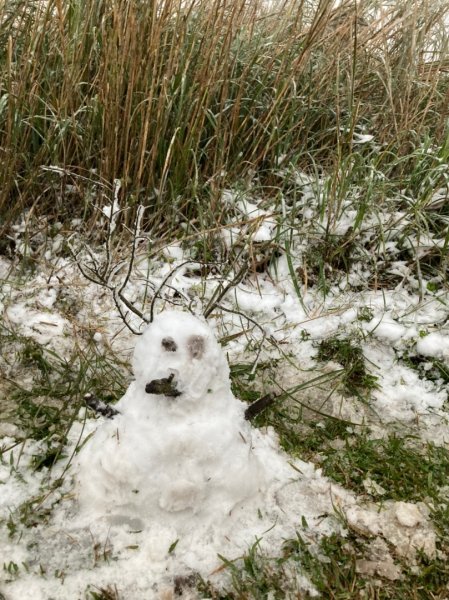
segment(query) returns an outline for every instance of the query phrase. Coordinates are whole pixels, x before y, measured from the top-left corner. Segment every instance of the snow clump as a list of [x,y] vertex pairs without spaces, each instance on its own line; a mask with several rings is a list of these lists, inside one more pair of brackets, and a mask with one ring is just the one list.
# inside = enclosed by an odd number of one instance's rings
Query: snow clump
[[166,311],[156,317],[136,343],[133,361],[134,380],[116,407],[119,412],[113,419],[105,420],[85,445],[79,455],[77,472],[78,494],[82,510],[91,516],[133,517],[174,525],[179,533],[192,527],[192,518],[196,515],[203,523],[227,516],[242,502],[266,490],[268,482],[287,468],[286,462],[260,431],[251,428],[244,416],[246,405],[234,397],[231,391],[227,361],[209,326],[203,321],[189,314],[175,311]]

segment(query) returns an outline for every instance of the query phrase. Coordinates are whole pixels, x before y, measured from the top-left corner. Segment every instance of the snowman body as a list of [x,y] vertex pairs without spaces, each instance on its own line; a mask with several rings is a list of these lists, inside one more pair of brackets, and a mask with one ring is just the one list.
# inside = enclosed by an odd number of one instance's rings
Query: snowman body
[[217,513],[230,514],[236,506],[265,488],[264,470],[252,447],[251,427],[244,418],[245,405],[231,394],[227,361],[212,332],[205,322],[186,313],[167,311],[157,317],[136,343],[133,361],[134,381],[116,407],[120,414],[102,424],[81,450],[78,462],[78,489],[81,506],[103,515],[130,513],[148,519],[178,520],[182,514],[191,519],[192,515],[215,518]]

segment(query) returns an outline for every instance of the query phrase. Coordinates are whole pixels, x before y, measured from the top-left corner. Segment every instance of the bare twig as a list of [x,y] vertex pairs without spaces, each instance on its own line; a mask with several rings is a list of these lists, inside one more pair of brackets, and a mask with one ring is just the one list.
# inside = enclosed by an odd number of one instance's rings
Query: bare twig
[[124,296],[123,293],[130,279],[134,263],[138,239],[141,239],[140,233],[142,220],[145,209],[142,205],[138,207],[134,225],[133,238],[131,250],[131,255],[128,264],[127,272],[124,280],[117,293],[118,298],[133,312],[142,319],[145,323],[149,323],[148,319],[145,318],[142,312],[135,308],[133,304],[128,301]]
[[[122,282],[117,285],[112,284],[114,277],[126,262],[121,260],[116,264],[112,265],[111,244],[111,239],[115,229],[115,219],[118,211],[113,212],[116,204],[111,203],[111,214],[108,219],[108,227],[106,245],[106,259],[105,264],[100,266],[99,260],[95,257],[87,244],[82,245],[84,250],[90,258],[90,264],[83,264],[80,258],[80,252],[75,249],[69,238],[68,245],[74,261],[84,278],[111,291],[118,312],[125,325],[136,335],[141,335],[140,331],[136,330],[129,322],[129,313],[133,313],[145,323],[150,322],[144,315],[125,295],[125,290],[130,281],[135,261],[138,241],[143,239],[140,232],[145,207],[139,206],[136,213],[132,235],[131,255],[127,263],[126,273]],[[116,185],[114,201],[120,188]],[[122,304],[129,310],[124,312]]]
[[[182,262],[171,269],[171,270],[164,279],[155,292],[150,306],[150,313],[149,322],[151,323],[154,318],[155,303],[160,296],[161,292],[164,287],[169,287],[168,282],[172,276],[176,273],[177,270],[188,264],[198,264],[201,266],[216,266],[222,263],[217,262],[202,262],[195,259],[191,259]],[[207,318],[207,314],[203,315]]]
[[214,293],[206,308],[203,313],[204,317],[207,319],[220,302],[225,296],[230,289],[236,287],[244,278],[248,272],[249,268],[245,263],[240,270],[235,276],[232,281],[228,282],[227,286],[220,285]]
[[129,312],[125,313],[122,308],[121,303],[125,304],[125,305],[130,311],[138,316],[143,320],[143,314],[124,298],[119,298],[117,288],[113,288],[112,291],[114,302],[118,312],[122,320],[126,326],[133,334],[141,336],[142,332],[135,329],[129,322],[128,317]]

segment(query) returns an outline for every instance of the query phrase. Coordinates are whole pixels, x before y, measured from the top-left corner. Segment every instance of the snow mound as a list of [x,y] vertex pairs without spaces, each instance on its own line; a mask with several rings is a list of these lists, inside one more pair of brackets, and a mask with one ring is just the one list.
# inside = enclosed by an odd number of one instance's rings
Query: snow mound
[[433,332],[418,340],[416,347],[417,352],[422,355],[430,357],[444,358],[449,362],[449,339],[447,335],[444,335],[438,332]]
[[107,516],[117,520],[139,517],[144,521],[160,522],[174,526],[178,534],[191,528],[194,516],[202,523],[226,517],[242,502],[264,492],[269,484],[282,473],[291,475],[292,471],[265,435],[253,429],[244,417],[245,405],[232,395],[226,358],[208,325],[197,317],[176,311],[166,311],[157,317],[136,343],[132,367],[136,378],[117,405],[118,415],[111,420],[106,420],[86,443],[79,455],[77,470],[78,492],[81,507],[87,515]]
[[[334,518],[322,519],[323,511],[309,495],[309,487],[324,483],[323,502],[330,516],[332,505],[332,495],[327,484],[313,466],[299,460],[291,461],[280,449],[274,432],[269,429],[264,432],[253,428],[244,416],[246,405],[234,397],[231,391],[227,361],[209,326],[201,319],[185,313],[166,311],[156,318],[136,343],[133,364],[135,379],[117,405],[119,413],[112,419],[104,420],[82,447],[74,467],[76,497],[80,508],[67,519],[59,514],[54,521],[55,529],[70,527],[70,539],[77,539],[83,548],[85,531],[113,548],[114,555],[126,560],[129,577],[135,578],[135,572],[147,574],[138,585],[134,582],[128,589],[129,597],[138,597],[143,589],[148,593],[150,580],[157,588],[176,574],[196,572],[208,577],[221,571],[218,555],[241,556],[255,540],[262,552],[280,551],[284,540],[294,535],[303,514],[322,531],[331,532],[337,526]],[[314,594],[314,587],[301,574],[301,587]],[[129,549],[137,547],[139,551],[132,554]]]

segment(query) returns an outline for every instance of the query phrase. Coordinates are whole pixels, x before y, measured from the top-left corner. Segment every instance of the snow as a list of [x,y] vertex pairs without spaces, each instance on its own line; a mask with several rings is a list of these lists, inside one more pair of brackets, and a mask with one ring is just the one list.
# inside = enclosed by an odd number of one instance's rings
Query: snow
[[[303,516],[312,529],[326,534],[341,530],[338,521],[330,516],[335,504],[343,506],[354,503],[351,495],[337,486],[330,484],[313,466],[297,460],[293,469],[279,451],[275,437],[270,431],[264,433],[254,430],[252,443],[253,461],[246,452],[240,454],[248,476],[254,468],[254,460],[263,460],[263,465],[255,468],[257,488],[262,482],[265,490],[253,488],[248,495],[248,480],[242,484],[242,473],[231,467],[230,472],[221,471],[222,481],[216,480],[226,458],[213,452],[206,461],[213,479],[212,489],[206,491],[206,498],[196,493],[192,504],[191,487],[185,487],[185,480],[164,481],[158,464],[144,465],[141,456],[129,455],[130,445],[125,441],[122,460],[116,455],[116,461],[129,459],[126,470],[105,474],[109,462],[101,464],[100,456],[110,459],[107,446],[101,448],[88,442],[81,451],[81,477],[90,477],[98,499],[105,480],[114,481],[113,495],[119,495],[117,489],[125,479],[140,486],[138,469],[143,467],[149,476],[141,491],[148,494],[143,505],[134,497],[127,505],[115,505],[113,511],[108,512],[109,502],[97,504],[92,496],[80,512],[73,494],[92,494],[77,483],[72,491],[67,485],[60,495],[66,502],[55,513],[48,526],[36,532],[24,530],[22,541],[13,548],[8,543],[2,547],[11,561],[28,564],[28,574],[8,584],[8,598],[56,598],[78,597],[89,581],[98,586],[114,583],[127,599],[160,598],[165,586],[169,588],[174,576],[194,571],[218,584],[222,579],[218,553],[232,559],[242,555],[250,544],[258,540],[261,549],[270,553],[280,552],[283,540],[295,535],[296,525]],[[159,439],[149,438],[136,446],[148,457],[145,445],[153,448],[153,455],[162,451],[153,447],[161,442],[167,452],[183,452],[175,455],[182,465],[171,465],[172,455],[159,454],[165,466],[176,476],[198,472],[201,476],[206,468],[202,455],[192,459],[185,447],[193,443],[195,452],[200,449],[187,430],[176,440],[167,441],[172,432],[163,428]],[[314,595],[314,588],[303,574],[298,574],[301,589],[308,590]],[[227,453],[238,452],[244,443],[233,438]],[[248,426],[240,414],[239,429],[249,436]],[[49,575],[64,571],[64,584]],[[102,439],[103,424],[89,440]],[[207,433],[209,438],[224,435],[216,429]],[[72,442],[80,435],[76,426],[70,435]],[[100,560],[101,552],[109,555],[109,564]],[[92,547],[97,548],[100,557],[92,558]],[[222,425],[227,420],[220,414],[215,417]],[[151,498],[150,487],[156,483],[162,484],[161,488],[153,489]],[[184,448],[172,447],[184,439]],[[80,465],[73,465],[72,470],[79,474]],[[270,481],[260,477],[260,467]],[[151,479],[154,468],[159,479]],[[43,578],[40,569],[49,574]],[[235,409],[240,404],[234,399]],[[125,396],[121,406],[124,412]],[[95,568],[88,567],[91,560]],[[120,421],[117,428],[123,431]]]
[[422,503],[418,505],[406,502],[385,501],[380,509],[376,505],[368,504],[362,507],[354,505],[345,512],[348,522],[366,535],[371,536],[382,535],[384,539],[394,546],[396,553],[411,562],[411,557],[417,552],[422,551],[429,557],[434,557],[436,552],[436,534],[428,520],[427,509]]
[[415,527],[421,523],[425,520],[422,514],[417,507],[417,506],[411,503],[402,502],[398,502],[395,508],[395,512],[396,518],[401,525],[405,527]]
[[99,207],[100,212],[104,215],[109,222],[109,231],[111,235],[113,234],[116,229],[117,225],[117,220],[120,213],[120,206],[118,198],[122,184],[121,180],[115,178],[113,186],[113,199],[110,204]]
[[406,328],[398,323],[387,319],[383,319],[382,321],[376,323],[375,321],[370,323],[370,331],[378,338],[394,343],[400,340],[404,336],[406,332]]
[[[116,407],[120,414],[111,421],[106,421],[84,447],[79,456],[80,501],[89,514],[116,511],[121,515],[129,509],[145,519],[150,518],[156,522],[173,523],[180,531],[190,527],[193,515],[200,515],[202,521],[229,515],[238,504],[267,487],[267,477],[262,465],[268,461],[265,442],[256,435],[253,443],[251,427],[244,419],[244,404],[232,396],[226,359],[207,324],[195,317],[182,312],[166,311],[159,315],[137,341],[133,362],[135,380]],[[179,396],[145,392],[149,382],[163,380],[175,376],[171,384]]]
[[[251,543],[259,540],[261,549],[280,552],[284,538],[294,535],[300,513],[325,533],[339,529],[336,519],[321,517],[325,509],[330,515],[334,495],[351,499],[344,490],[333,489],[314,467],[299,460],[292,461],[280,451],[274,431],[254,429],[244,418],[245,405],[231,394],[227,360],[208,324],[202,319],[183,312],[166,310],[159,314],[136,342],[133,361],[135,379],[115,408],[120,412],[111,420],[75,422],[69,434],[68,454],[81,442],[83,446],[71,466],[58,499],[69,498],[54,513],[48,526],[37,534],[24,529],[22,541],[13,552],[8,545],[2,547],[11,561],[28,564],[28,574],[8,584],[9,598],[21,598],[38,597],[66,598],[78,595],[94,574],[96,585],[105,585],[117,580],[116,564],[98,566],[93,573],[86,565],[93,544],[109,551],[120,566],[119,590],[126,589],[126,599],[157,598],[176,574],[193,571],[221,581],[219,554],[234,557],[242,555]],[[44,469],[38,477],[30,471],[27,463],[38,450],[37,444],[25,444],[25,451],[5,450],[0,475],[4,481],[5,516],[31,494],[37,495],[47,475]],[[171,384],[178,394],[146,392],[149,383],[168,379],[172,375]],[[37,563],[45,572],[65,572],[64,585],[52,577],[38,577]],[[314,589],[304,575],[298,575],[301,587],[314,595]],[[323,499],[318,505],[314,498],[317,489],[322,491]],[[62,464],[50,476],[56,481],[61,474]],[[6,464],[16,463],[17,479]]]
[[282,298],[270,282],[261,282],[257,289],[242,285],[234,291],[235,304],[241,309],[250,313],[261,312],[279,307],[282,303]]
[[433,332],[420,338],[417,342],[416,347],[416,351],[420,354],[424,356],[443,358],[449,361],[449,336],[438,332]]
[[[447,412],[447,384],[426,378],[403,359],[425,357],[424,369],[431,372],[434,359],[449,360],[448,290],[431,293],[419,287],[413,263],[398,259],[405,213],[366,215],[360,237],[371,235],[378,223],[382,224],[385,262],[378,268],[394,279],[377,284],[378,267],[372,268],[364,256],[339,278],[334,273],[325,294],[301,278],[299,271],[316,230],[309,237],[306,229],[319,222],[319,232],[328,217],[318,218],[326,181],[282,166],[299,187],[297,212],[308,225],[295,231],[288,250],[298,286],[294,285],[278,225],[280,218],[262,198],[229,190],[223,196],[234,217],[219,233],[228,253],[248,241],[264,244],[279,243],[280,254],[264,273],[250,274],[219,302],[235,314],[216,308],[208,321],[185,311],[187,307],[199,316],[219,287],[233,281],[236,272],[198,274],[200,265],[190,261],[192,253],[178,241],[150,252],[139,250],[126,292],[136,305],[153,294],[173,270],[156,303],[154,322],[136,339],[123,325],[109,292],[82,278],[72,260],[62,255],[60,232],[47,247],[46,264],[40,265],[24,284],[14,274],[14,264],[0,256],[0,277],[8,278],[0,290],[0,308],[5,323],[16,335],[25,336],[68,359],[77,343],[83,349],[92,339],[100,356],[110,348],[126,363],[135,345],[133,364],[134,379],[116,406],[119,414],[112,419],[94,418],[83,409],[68,433],[64,456],[51,470],[33,471],[33,457],[46,451],[42,442],[19,440],[23,434],[14,423],[1,423],[0,500],[0,551],[5,563],[12,561],[21,567],[18,576],[0,575],[8,600],[84,597],[87,587],[114,585],[126,600],[159,597],[173,589],[174,576],[197,572],[218,587],[228,581],[217,554],[232,560],[242,556],[257,539],[261,550],[272,556],[281,555],[283,542],[300,532],[314,551],[320,538],[333,532],[346,535],[337,513],[345,515],[350,525],[374,538],[372,557],[356,566],[362,572],[399,577],[393,560],[381,561],[374,543],[386,541],[404,558],[420,549],[433,557],[436,537],[425,509],[421,504],[388,501],[388,490],[366,477],[364,489],[377,503],[334,484],[313,463],[290,458],[281,449],[273,429],[257,429],[243,418],[245,405],[231,394],[228,363],[270,364],[268,369],[247,384],[259,392],[299,389],[290,408],[302,414],[303,406],[370,427],[373,438],[399,431],[442,445],[449,443]],[[377,377],[377,387],[365,403],[339,393],[332,375],[342,367],[337,362],[321,365],[316,360],[318,342],[334,335],[360,344],[368,371]],[[356,217],[354,198],[345,200],[330,229],[334,235],[345,235]],[[29,501],[50,511],[48,519],[32,528],[22,526],[16,516]],[[118,225],[118,182],[114,203],[99,209],[113,234]],[[148,384],[171,378],[170,388],[180,393],[174,396],[146,391]],[[20,525],[16,538],[10,541],[5,523],[11,514]],[[421,249],[441,244],[429,236],[410,240]],[[1,355],[0,364],[13,374],[15,356]],[[315,593],[306,576],[298,570],[299,588]],[[19,370],[20,386],[30,388],[32,374]],[[111,284],[119,287],[127,269],[116,269]],[[20,247],[25,229],[20,223],[13,234]],[[91,255],[102,261],[105,249],[95,248]],[[59,478],[65,479],[61,488],[48,492]],[[319,385],[306,385],[309,380],[322,376]],[[185,312],[169,308],[180,303]],[[286,198],[282,211],[290,210]]]
[[364,144],[370,142],[374,139],[374,136],[373,136],[369,134],[360,134],[355,132],[353,138],[352,143],[355,144]]
[[[222,195],[222,199],[225,203],[230,204],[236,207],[248,222],[247,226],[245,229],[246,233],[250,233],[253,242],[264,242],[271,241],[275,236],[277,225],[276,220],[273,219],[273,215],[266,211],[258,207],[256,203],[250,201],[248,197],[236,194],[231,190],[225,190]],[[225,242],[229,246],[235,238],[236,240],[235,230],[232,229],[228,230],[223,230],[223,235]],[[240,236],[243,234],[240,228]]]
[[32,309],[23,302],[17,302],[15,305],[8,308],[5,315],[7,321],[13,325],[19,326],[23,333],[43,345],[51,343],[54,339],[62,338],[68,326],[68,322],[57,313],[46,311],[41,311]]
[[401,421],[405,422],[414,420],[419,416],[424,416],[431,411],[441,409],[447,399],[447,392],[438,388],[433,382],[421,379],[416,371],[403,365],[397,364],[393,352],[385,352],[384,348],[372,346],[365,354],[372,364],[382,365],[382,370],[376,370],[376,374],[380,377],[381,384],[380,389],[374,391],[374,408],[385,422]]

